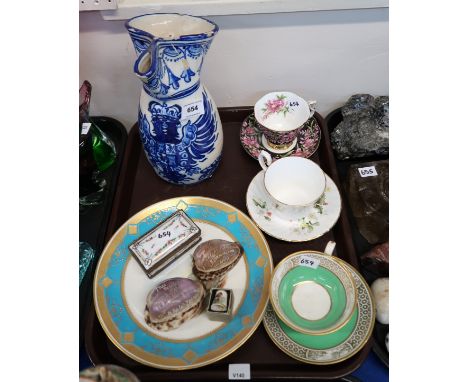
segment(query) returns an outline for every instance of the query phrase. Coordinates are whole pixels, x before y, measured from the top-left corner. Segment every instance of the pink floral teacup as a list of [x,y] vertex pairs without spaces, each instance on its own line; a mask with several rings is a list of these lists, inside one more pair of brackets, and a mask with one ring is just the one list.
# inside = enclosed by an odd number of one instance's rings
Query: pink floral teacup
[[255,118],[258,122],[259,128],[263,133],[262,142],[265,147],[275,153],[282,153],[291,150],[297,142],[297,137],[300,130],[310,117],[314,115],[316,101],[307,102],[296,94],[285,91],[279,91],[267,94],[257,101],[254,108]]

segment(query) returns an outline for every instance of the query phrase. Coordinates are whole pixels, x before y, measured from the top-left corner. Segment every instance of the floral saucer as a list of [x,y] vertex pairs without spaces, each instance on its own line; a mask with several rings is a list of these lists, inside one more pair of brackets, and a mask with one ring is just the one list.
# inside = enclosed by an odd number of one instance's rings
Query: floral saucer
[[349,358],[363,348],[371,336],[374,326],[376,313],[375,306],[370,288],[358,271],[342,260],[337,259],[351,274],[358,292],[357,306],[350,321],[342,328],[335,332],[322,335],[309,335],[298,332],[285,325],[276,315],[270,304],[268,304],[263,323],[268,334],[274,343],[284,352],[293,358],[306,363],[324,365],[337,363]]
[[246,198],[247,209],[251,218],[261,230],[271,236],[284,241],[291,242],[302,242],[312,240],[321,236],[327,232],[334,226],[338,219],[341,211],[341,198],[337,187],[328,175],[326,175],[326,187],[324,193],[315,204],[309,207],[305,207],[302,214],[289,214],[288,210],[282,209],[269,195],[264,185],[264,171],[260,171],[253,179],[248,188]]
[[321,135],[320,127],[315,119],[316,118],[310,118],[305,124],[298,134],[297,143],[290,151],[283,153],[274,152],[270,147],[266,147],[265,142],[262,138],[263,135],[258,126],[258,124],[253,113],[244,120],[240,132],[240,140],[243,147],[249,155],[258,160],[258,158],[260,151],[265,150],[269,151],[274,159],[290,156],[297,156],[307,158],[313,155],[319,146]]

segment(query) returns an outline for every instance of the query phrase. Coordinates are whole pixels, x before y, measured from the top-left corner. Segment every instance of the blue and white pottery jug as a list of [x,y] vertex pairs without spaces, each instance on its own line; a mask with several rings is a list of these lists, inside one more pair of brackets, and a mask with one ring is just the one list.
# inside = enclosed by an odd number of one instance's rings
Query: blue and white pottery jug
[[211,176],[220,162],[223,140],[222,126],[216,106],[208,91],[200,82],[200,73],[204,58],[218,29],[216,24],[203,18],[176,14],[147,14],[130,19],[126,25],[138,56],[134,66],[134,71],[143,82],[139,108],[139,130],[146,156],[158,175],[166,181],[177,184],[192,184],[205,180]]

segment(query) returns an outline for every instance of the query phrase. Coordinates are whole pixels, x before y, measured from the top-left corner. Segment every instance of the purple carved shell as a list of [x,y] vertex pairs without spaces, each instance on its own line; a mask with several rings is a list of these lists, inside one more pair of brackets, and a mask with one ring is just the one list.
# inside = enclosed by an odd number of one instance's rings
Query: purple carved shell
[[197,270],[203,272],[215,272],[234,264],[240,259],[242,252],[242,248],[239,243],[218,239],[217,239],[204,242],[195,249],[193,256],[194,265]]
[[[165,280],[151,290],[147,297],[147,309],[149,321],[153,324],[164,323],[179,318],[185,313],[193,309],[195,314],[197,313],[195,308],[200,304],[204,296],[204,287],[199,281],[186,278],[177,277]],[[189,319],[190,317],[185,318]]]

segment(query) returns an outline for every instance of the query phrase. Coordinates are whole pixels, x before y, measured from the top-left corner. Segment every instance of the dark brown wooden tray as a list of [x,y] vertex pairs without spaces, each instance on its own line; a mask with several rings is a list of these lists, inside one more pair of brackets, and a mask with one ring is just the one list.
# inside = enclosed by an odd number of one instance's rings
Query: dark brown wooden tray
[[[147,206],[168,198],[180,196],[206,196],[222,200],[238,208],[248,215],[245,203],[245,195],[250,181],[260,170],[259,164],[246,153],[240,143],[239,135],[242,121],[254,110],[250,107],[220,109],[220,114],[223,125],[224,137],[223,156],[219,167],[211,179],[193,186],[175,186],[164,181],[156,175],[147,160],[141,146],[137,125],[133,126],[129,134],[126,150],[107,233],[107,240],[130,217]],[[89,313],[85,336],[86,348],[91,360],[95,364],[111,363],[120,365],[133,371],[143,381],[162,381],[191,380],[195,381],[228,380],[228,365],[232,363],[251,363],[251,380],[272,380],[285,379],[318,380],[339,378],[350,373],[359,367],[371,349],[372,341],[368,342],[356,355],[338,364],[323,366],[305,364],[289,357],[274,345],[261,325],[247,342],[231,355],[211,365],[196,369],[177,372],[152,368],[138,363],[126,356],[112,344],[105,334],[93,310]],[[307,249],[322,250],[330,239],[337,242],[336,254],[357,268],[358,263],[353,244],[346,211],[343,209],[340,219],[332,230],[320,238],[304,243],[287,243],[265,235],[269,244],[275,265],[289,253]],[[340,187],[339,179],[329,138],[323,118],[317,112],[315,116],[322,129],[322,138],[319,149],[312,157],[335,182]]]

